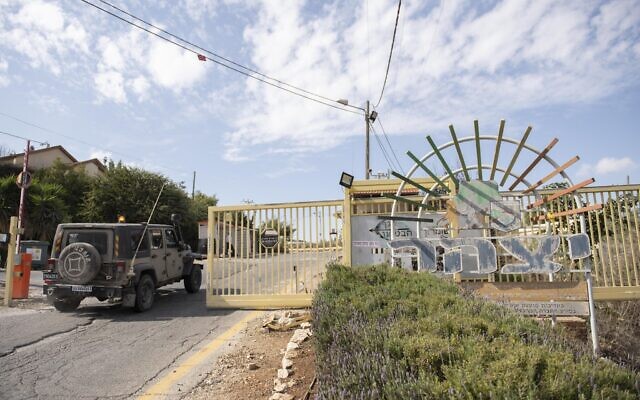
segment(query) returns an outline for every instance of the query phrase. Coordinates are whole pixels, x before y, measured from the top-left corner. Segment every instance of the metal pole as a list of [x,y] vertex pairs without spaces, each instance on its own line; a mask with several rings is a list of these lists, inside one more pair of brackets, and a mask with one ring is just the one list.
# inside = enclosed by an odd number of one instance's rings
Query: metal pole
[[594,357],[598,357],[600,352],[598,336],[598,331],[596,319],[596,314],[595,305],[593,297],[593,292],[592,279],[591,272],[585,272],[585,278],[587,283],[587,287],[589,308],[589,313],[591,332],[591,337],[593,349],[593,353]]
[[369,148],[370,149],[369,141],[370,135],[370,127],[369,112],[370,104],[369,100],[366,101],[365,122],[366,129],[365,144],[365,179],[370,179],[370,166],[369,162],[370,154]]
[[196,171],[193,171],[193,175],[192,188],[192,199],[196,198],[195,197],[195,185],[196,175]]
[[22,180],[21,184],[20,201],[19,205],[18,226],[18,231],[16,241],[16,249],[15,253],[18,254],[20,247],[21,235],[23,231],[24,225],[24,218],[25,198],[27,187],[26,180],[25,178],[28,172],[28,166],[30,147],[30,140],[27,140],[26,148],[24,153],[23,160]]
[[5,274],[5,284],[4,305],[8,307],[12,304],[11,303],[13,292],[13,278],[16,253],[15,249],[17,248],[16,243],[16,238],[18,230],[18,218],[13,215],[10,219],[10,240],[8,245],[6,269]]

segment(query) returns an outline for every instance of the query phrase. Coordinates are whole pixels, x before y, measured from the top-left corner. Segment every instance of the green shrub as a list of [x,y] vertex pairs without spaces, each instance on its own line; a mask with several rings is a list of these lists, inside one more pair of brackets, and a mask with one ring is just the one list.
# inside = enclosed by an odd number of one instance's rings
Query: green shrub
[[454,285],[429,274],[412,273],[384,266],[356,267],[330,266],[327,278],[315,295],[313,305],[315,329],[319,399],[612,399],[634,399],[640,397],[640,377],[634,373],[602,360],[593,360],[587,347],[562,335],[561,330],[515,314],[505,308],[482,301],[462,292]]

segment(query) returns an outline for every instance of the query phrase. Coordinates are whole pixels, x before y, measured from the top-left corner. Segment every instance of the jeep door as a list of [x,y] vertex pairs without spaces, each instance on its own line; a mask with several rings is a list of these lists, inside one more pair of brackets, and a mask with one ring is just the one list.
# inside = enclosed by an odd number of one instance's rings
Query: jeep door
[[164,240],[163,229],[161,228],[149,228],[149,233],[151,240],[151,262],[154,268],[158,281],[163,281],[168,279],[167,266],[167,260]]
[[183,272],[183,264],[179,249],[179,244],[174,229],[170,228],[165,228],[164,231],[165,235],[166,255],[166,266],[169,277],[171,279],[182,276]]

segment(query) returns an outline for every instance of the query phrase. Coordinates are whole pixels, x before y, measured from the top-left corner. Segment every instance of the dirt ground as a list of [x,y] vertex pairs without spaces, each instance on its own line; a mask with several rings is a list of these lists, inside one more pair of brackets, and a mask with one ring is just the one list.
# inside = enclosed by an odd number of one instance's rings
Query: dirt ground
[[[277,377],[277,370],[281,368],[282,360],[286,347],[294,332],[295,328],[286,332],[270,331],[262,328],[262,318],[252,322],[249,326],[246,334],[234,349],[220,358],[212,370],[194,390],[183,398],[189,400],[256,399],[268,399],[273,395],[274,381]],[[315,356],[311,337],[300,344],[300,348],[296,350],[296,356],[292,358],[293,364],[290,376],[285,379],[280,379],[283,383],[291,385],[283,392],[292,395],[297,399],[305,399],[308,392],[310,400],[314,398],[313,388],[310,392],[310,386],[315,377]],[[255,364],[257,369],[248,368],[251,363]]]

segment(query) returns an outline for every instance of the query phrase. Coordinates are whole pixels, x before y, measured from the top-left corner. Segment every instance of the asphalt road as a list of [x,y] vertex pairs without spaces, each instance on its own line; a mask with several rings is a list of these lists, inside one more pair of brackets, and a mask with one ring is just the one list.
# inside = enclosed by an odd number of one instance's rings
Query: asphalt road
[[[42,303],[30,303],[26,309],[0,307],[0,399],[122,399],[138,397],[179,371],[189,370],[184,376],[171,384],[158,398],[178,398],[197,384],[211,368],[219,354],[235,342],[231,339],[218,350],[209,352],[205,358],[199,356],[197,365],[190,365],[188,361],[196,354],[215,343],[217,338],[248,315],[247,311],[206,310],[204,288],[198,294],[186,294],[181,283],[159,289],[153,309],[145,313],[137,313],[131,309],[86,299],[74,313],[61,313]],[[32,277],[32,283],[37,285],[38,273]]]

